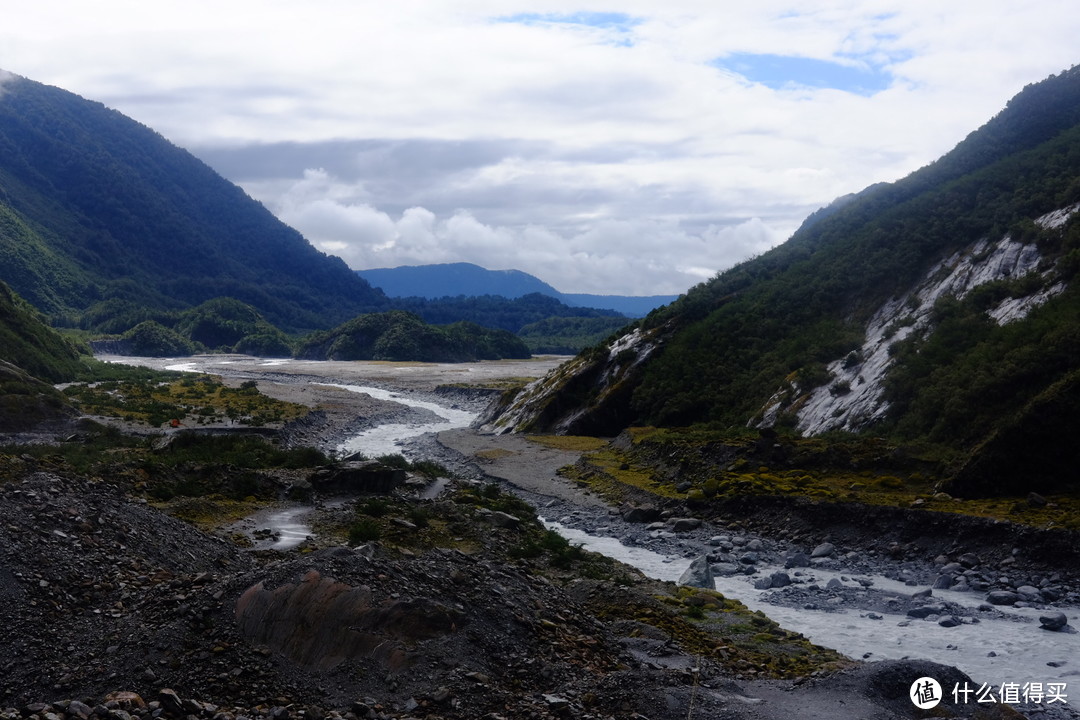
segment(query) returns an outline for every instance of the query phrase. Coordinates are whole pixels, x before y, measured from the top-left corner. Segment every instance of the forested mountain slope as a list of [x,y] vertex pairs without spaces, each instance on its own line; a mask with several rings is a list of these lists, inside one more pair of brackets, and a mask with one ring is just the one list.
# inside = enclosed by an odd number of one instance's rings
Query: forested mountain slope
[[1032,420],[1038,416],[1044,445],[1054,448],[1071,426],[1063,412],[1073,398],[1080,368],[1080,290],[1074,281],[1080,259],[1080,71],[1077,67],[1024,89],[1000,113],[938,161],[895,183],[878,185],[812,216],[786,244],[721,274],[644,319],[632,332],[583,354],[544,385],[530,387],[498,421],[499,427],[611,435],[635,423],[676,426],[704,423],[717,427],[774,426],[812,435],[834,430],[885,432],[905,440],[928,440],[967,450],[1026,436]]
[[115,111],[62,90],[16,77],[4,82],[0,102],[0,277],[58,324],[75,325],[91,307],[96,318],[118,318],[141,309],[183,309],[223,295],[252,305],[275,325],[290,331],[329,327],[361,312],[384,308],[385,297],[362,280],[339,259],[321,253],[262,206],[189,153],[177,147],[153,131]]

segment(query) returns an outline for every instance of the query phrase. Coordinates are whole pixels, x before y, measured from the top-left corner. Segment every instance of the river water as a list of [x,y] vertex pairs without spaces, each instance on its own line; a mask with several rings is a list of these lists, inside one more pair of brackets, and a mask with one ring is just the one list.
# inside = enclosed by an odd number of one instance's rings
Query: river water
[[[943,628],[935,623],[916,619],[899,626],[908,618],[893,614],[877,620],[858,610],[825,611],[778,606],[765,601],[768,591],[756,590],[747,576],[717,577],[716,590],[766,614],[787,629],[801,633],[815,643],[838,650],[849,657],[876,660],[904,658],[921,658],[957,667],[976,680],[999,688],[1005,683],[1067,683],[1076,688],[1077,698],[1068,704],[1074,708],[1080,701],[1080,633],[1047,632],[1039,629],[1036,610],[997,607],[1008,614],[953,628]],[[400,442],[423,434],[468,426],[475,417],[475,413],[390,390],[363,385],[335,385],[351,391],[429,411],[434,419],[428,422],[391,424],[363,430],[338,447],[339,456],[359,452],[371,457],[401,452]],[[546,524],[573,542],[626,563],[651,577],[675,582],[691,562],[687,557],[661,554],[639,547],[625,546],[617,538],[591,534],[552,521]],[[271,521],[279,534],[278,547],[284,549],[300,543],[312,530],[302,522],[304,508],[283,511]],[[983,601],[983,594],[934,591],[934,597],[974,609]],[[872,581],[874,588],[899,595],[909,595],[913,589],[883,576],[859,575]],[[822,585],[842,573],[815,568],[805,571],[813,576],[812,581]],[[1054,608],[1066,613],[1072,626],[1080,625],[1080,608]],[[780,568],[761,566],[758,578]],[[195,366],[176,362],[172,368],[196,370]]]
[[[999,688],[1005,683],[1073,683],[1080,688],[1080,634],[1042,631],[1038,626],[1038,609],[1000,608],[1008,617],[982,619],[977,623],[946,629],[935,623],[891,614],[875,620],[871,613],[854,610],[826,611],[777,606],[764,600],[768,591],[754,589],[751,577],[717,577],[716,590],[766,614],[787,629],[801,633],[817,644],[835,649],[849,657],[876,660],[908,658],[926,659],[960,668],[974,679]],[[469,426],[476,414],[380,389],[360,386],[342,386],[354,391],[432,411],[442,419],[436,422],[382,427],[364,431],[341,446],[342,453],[360,451],[371,456],[401,451],[398,441],[430,432]],[[643,548],[627,546],[612,537],[594,535],[554,522],[545,523],[574,543],[624,562],[655,578],[676,582],[691,561],[683,556],[662,555]],[[984,599],[981,594],[934,590],[934,598],[976,608]],[[872,581],[874,588],[901,596],[911,595],[912,588],[883,576],[859,575]],[[841,572],[816,568],[807,571],[820,586],[835,578],[854,586]],[[1073,624],[1080,625],[1080,611],[1076,608],[1062,608]],[[759,577],[784,568],[760,566]]]

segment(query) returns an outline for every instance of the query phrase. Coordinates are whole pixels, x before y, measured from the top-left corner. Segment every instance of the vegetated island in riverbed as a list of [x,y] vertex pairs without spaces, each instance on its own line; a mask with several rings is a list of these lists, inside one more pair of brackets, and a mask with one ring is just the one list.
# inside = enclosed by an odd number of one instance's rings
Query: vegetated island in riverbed
[[[619,563],[577,548],[537,522],[533,508],[492,483],[443,477],[448,489],[430,499],[425,492],[445,470],[427,461],[334,462],[319,452],[250,433],[183,430],[134,436],[84,419],[60,443],[6,446],[1,453],[0,557],[6,601],[0,610],[0,644],[7,660],[0,704],[11,717],[152,717],[339,717],[343,718],[614,717],[790,717],[797,707],[814,707],[832,717],[912,717],[907,691],[914,679],[930,673],[944,684],[966,677],[945,666],[917,662],[858,664],[811,643],[714,591],[654,581]],[[312,539],[287,552],[259,549],[247,533],[228,533],[234,521],[280,501],[283,496],[312,501]],[[168,377],[132,383],[135,388],[181,387],[206,407],[232,395],[208,381]],[[280,425],[280,439],[306,416],[264,398],[249,385],[236,388]],[[1002,706],[953,705],[946,697],[942,715],[1010,717]],[[254,414],[218,417],[238,427]],[[133,409],[123,420],[131,426],[141,419]]]

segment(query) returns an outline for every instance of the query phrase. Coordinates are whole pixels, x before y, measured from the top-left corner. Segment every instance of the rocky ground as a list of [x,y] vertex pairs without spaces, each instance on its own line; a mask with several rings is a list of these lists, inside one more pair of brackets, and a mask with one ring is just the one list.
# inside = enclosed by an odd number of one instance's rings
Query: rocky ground
[[[762,566],[817,549],[820,538],[810,528],[775,539],[753,527],[675,527],[676,508],[658,508],[657,526],[629,520],[577,486],[557,485],[550,469],[567,458],[525,446],[453,449],[429,437],[414,441],[412,449],[441,461],[462,476],[442,495],[429,499],[414,485],[398,490],[378,541],[343,545],[340,529],[353,511],[350,503],[325,503],[313,514],[316,538],[288,552],[248,548],[170,517],[138,497],[129,497],[106,477],[83,477],[58,467],[28,467],[22,477],[0,487],[0,718],[132,720],[131,718],[446,718],[922,718],[907,697],[913,680],[930,674],[947,686],[966,678],[953,668],[916,661],[849,663],[807,648],[804,641],[711,595],[648,580],[636,572],[588,559],[564,568],[553,550],[537,550],[539,527],[503,518],[517,507],[504,495],[479,493],[477,482],[514,479],[511,458],[525,459],[518,492],[545,511],[578,527],[609,532],[627,541],[685,555],[708,552],[719,573],[730,563],[745,572],[751,552]],[[286,431],[287,442],[333,445],[359,422],[386,422],[409,411],[304,383],[285,373],[259,382],[265,393],[319,407],[322,412]],[[990,569],[949,556],[919,559],[912,556],[891,564],[921,585],[950,574],[997,589],[1000,563]],[[839,542],[815,564],[833,563],[856,576],[858,568],[882,569],[888,556]],[[932,712],[937,717],[1018,717],[1007,707],[948,699]],[[1071,579],[1012,572],[1011,584],[1032,582],[1041,594],[1071,598],[1077,591]],[[776,588],[781,602],[818,602],[808,582]],[[856,597],[854,586],[831,590],[875,611],[901,611],[869,593]],[[437,383],[410,380],[410,392],[435,393]],[[458,390],[456,402],[480,404],[476,395]],[[765,680],[765,676],[786,666],[790,679]],[[1069,717],[1053,708],[1029,717]],[[420,509],[424,525],[411,521],[407,508]]]

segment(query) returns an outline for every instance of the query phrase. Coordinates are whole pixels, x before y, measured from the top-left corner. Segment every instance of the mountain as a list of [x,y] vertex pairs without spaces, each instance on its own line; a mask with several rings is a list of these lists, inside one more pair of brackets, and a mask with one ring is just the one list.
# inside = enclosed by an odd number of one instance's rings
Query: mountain
[[231,297],[251,305],[277,327],[294,331],[328,327],[364,311],[385,308],[385,297],[360,278],[339,259],[321,253],[252,198],[194,157],[148,128],[100,104],[24,78],[6,80],[0,99],[0,278],[57,324],[77,325],[88,311],[98,320],[136,311],[185,309],[217,297]]
[[[558,376],[525,395],[491,422],[501,428],[611,435],[631,425],[771,428],[807,437],[837,432],[887,435],[907,443],[936,443],[961,455],[951,488],[963,493],[1051,490],[1071,482],[1080,453],[1071,438],[1080,374],[1080,204],[1080,67],[1025,88],[997,115],[936,162],[895,183],[877,185],[815,214],[784,244],[697,287],[667,307],[656,310],[617,339],[583,352]],[[1009,458],[1007,475],[996,471],[991,459]]]
[[489,270],[471,263],[448,263],[359,270],[357,274],[392,298],[416,297],[430,299],[464,296],[469,297],[490,295],[514,299],[536,293],[555,298],[569,306],[612,310],[630,317],[642,317],[650,311],[675,299],[675,295],[635,296],[576,294],[562,293],[536,277],[518,270]]

